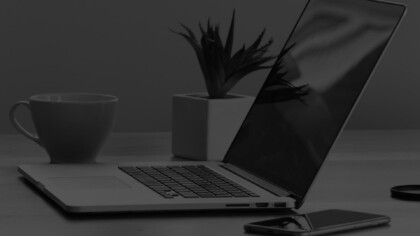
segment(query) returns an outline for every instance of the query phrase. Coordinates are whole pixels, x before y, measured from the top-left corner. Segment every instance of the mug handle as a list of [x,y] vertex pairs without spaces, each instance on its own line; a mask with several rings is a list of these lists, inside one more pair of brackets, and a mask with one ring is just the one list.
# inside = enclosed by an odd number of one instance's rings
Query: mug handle
[[43,143],[42,142],[37,135],[35,135],[26,130],[17,120],[15,117],[15,112],[17,108],[21,105],[22,105],[26,106],[31,112],[31,109],[29,101],[25,100],[21,101],[19,101],[14,104],[11,108],[9,112],[9,118],[14,127],[21,133],[28,138],[32,140],[38,144],[42,147],[44,147]]

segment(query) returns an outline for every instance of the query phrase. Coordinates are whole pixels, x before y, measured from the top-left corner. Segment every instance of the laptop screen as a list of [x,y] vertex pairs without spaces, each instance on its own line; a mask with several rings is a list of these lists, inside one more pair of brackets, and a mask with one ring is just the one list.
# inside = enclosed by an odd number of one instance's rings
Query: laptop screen
[[225,157],[224,161],[230,163],[290,192],[298,199],[302,200],[307,192],[360,94],[389,40],[405,11],[405,6],[368,0],[310,0],[306,6],[256,99]]

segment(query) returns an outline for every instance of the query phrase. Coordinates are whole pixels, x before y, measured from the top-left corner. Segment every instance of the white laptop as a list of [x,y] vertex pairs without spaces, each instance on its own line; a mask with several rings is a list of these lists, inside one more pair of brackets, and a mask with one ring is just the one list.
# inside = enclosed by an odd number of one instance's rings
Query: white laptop
[[349,115],[386,46],[405,12],[405,7],[398,4],[369,0],[310,0],[306,5],[299,19],[261,89],[222,162],[182,162],[95,164],[64,164],[20,165],[17,170],[27,179],[64,209],[70,212],[110,212],[192,210],[253,209],[270,209],[299,208],[303,203],[308,191]]

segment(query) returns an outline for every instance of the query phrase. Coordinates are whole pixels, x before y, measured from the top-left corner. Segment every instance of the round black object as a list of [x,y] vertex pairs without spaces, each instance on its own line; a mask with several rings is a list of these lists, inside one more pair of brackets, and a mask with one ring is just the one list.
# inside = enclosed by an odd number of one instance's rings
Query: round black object
[[404,200],[419,201],[420,201],[420,185],[403,185],[401,186],[396,186],[391,188],[391,195],[392,197]]

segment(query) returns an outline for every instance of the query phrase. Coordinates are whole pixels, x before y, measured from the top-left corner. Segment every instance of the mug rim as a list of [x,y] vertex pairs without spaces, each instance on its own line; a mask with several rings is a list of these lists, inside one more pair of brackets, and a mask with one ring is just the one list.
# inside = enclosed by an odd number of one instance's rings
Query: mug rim
[[[52,93],[38,94],[30,96],[28,100],[37,102],[56,103],[99,103],[116,102],[119,100],[116,96],[108,94],[96,93],[75,93],[69,92],[71,93],[65,92],[67,93]],[[49,100],[44,97],[48,97],[50,96],[94,96],[102,99],[94,100],[87,100],[83,101],[79,100]]]

